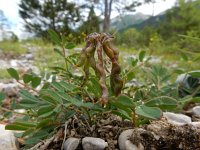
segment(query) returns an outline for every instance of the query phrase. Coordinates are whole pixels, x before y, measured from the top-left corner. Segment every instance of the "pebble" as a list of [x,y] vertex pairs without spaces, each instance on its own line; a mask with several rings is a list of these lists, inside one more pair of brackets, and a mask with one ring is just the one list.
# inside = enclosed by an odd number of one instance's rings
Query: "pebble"
[[200,106],[196,106],[192,108],[192,111],[193,115],[194,115],[199,118],[200,118]]
[[82,139],[82,145],[84,150],[104,150],[107,146],[108,148],[108,143],[103,140],[103,139],[91,137],[86,137]]
[[[125,143],[125,150],[144,150],[144,148],[142,144],[139,144],[139,146],[137,146],[134,144],[129,140],[128,139]],[[121,148],[120,150],[122,150]]]
[[17,95],[18,91],[18,85],[15,83],[0,83],[0,91],[4,92],[7,96],[13,97]]
[[197,128],[200,128],[200,122],[192,122],[191,125]]
[[76,150],[79,144],[80,140],[81,139],[71,137],[67,139],[64,144],[64,150]]
[[133,132],[133,129],[129,129],[124,131],[119,135],[118,141],[119,149],[122,150],[126,150],[126,142],[131,136]]
[[0,137],[0,150],[19,150],[19,144],[17,140],[12,131],[6,130],[5,129],[5,125],[0,124],[0,134],[1,132]]
[[182,74],[178,76],[176,80],[176,84],[177,82],[178,84],[183,86],[187,88],[191,88],[190,87],[187,80],[190,76],[191,75],[186,74]]
[[167,120],[168,122],[174,125],[181,126],[186,124],[190,124],[192,122],[190,117],[183,114],[178,114],[170,112],[164,112],[163,115]]

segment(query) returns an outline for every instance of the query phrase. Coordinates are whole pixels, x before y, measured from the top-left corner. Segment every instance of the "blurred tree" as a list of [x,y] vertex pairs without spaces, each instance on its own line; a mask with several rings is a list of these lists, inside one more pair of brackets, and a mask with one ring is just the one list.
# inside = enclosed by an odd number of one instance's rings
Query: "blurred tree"
[[[94,2],[99,3],[103,6],[103,17],[104,15],[103,24],[103,32],[108,32],[109,30],[110,24],[110,20],[111,14],[113,11],[117,11],[119,13],[123,13],[127,11],[135,11],[135,7],[136,7],[142,4],[142,2],[137,0],[101,0],[103,1],[99,0],[93,0]],[[153,0],[142,0],[143,2],[148,3],[155,1]]]
[[88,34],[92,32],[99,32],[100,30],[100,19],[96,14],[94,10],[94,6],[92,5],[90,8],[90,10],[86,21],[84,21],[82,25],[79,27],[79,31],[81,32],[85,32],[83,33]]
[[187,35],[187,36],[199,38],[200,36],[200,0],[178,0],[176,6],[168,11],[165,19],[161,24],[161,25],[158,30],[158,32],[162,37],[167,45],[174,45],[171,43],[175,43],[179,45],[179,49],[183,49],[193,51],[198,51],[199,53],[200,47],[200,42],[198,41],[187,39],[180,37],[180,35]]
[[69,2],[66,0],[21,0],[21,1],[19,5],[20,8],[19,13],[22,19],[24,20],[25,24],[25,28],[30,32],[34,33],[38,36],[44,36],[45,31],[51,28],[52,29],[58,32],[65,31],[65,33],[69,33],[72,29],[72,25],[73,27],[77,21],[78,22],[80,18],[80,15],[79,10],[73,2]]
[[4,14],[4,13],[1,9],[0,11],[0,40],[5,40],[3,39],[7,38],[8,34],[7,29],[10,29],[10,23]]
[[5,16],[3,11],[1,9],[0,11],[0,30],[3,30],[5,28],[10,28],[10,26],[8,20]]
[[166,18],[161,25],[159,31],[161,34],[163,38],[167,40],[170,36],[171,38],[171,40],[176,40],[179,34],[181,34],[186,35],[192,31],[195,31],[200,37],[200,0],[195,0],[197,1],[191,0],[178,0],[177,6],[171,9],[167,12]]
[[138,48],[140,47],[140,34],[136,29],[132,28],[131,28],[127,30],[126,30],[122,33],[121,37],[124,37],[122,38],[121,39],[121,43],[126,45],[126,46]]

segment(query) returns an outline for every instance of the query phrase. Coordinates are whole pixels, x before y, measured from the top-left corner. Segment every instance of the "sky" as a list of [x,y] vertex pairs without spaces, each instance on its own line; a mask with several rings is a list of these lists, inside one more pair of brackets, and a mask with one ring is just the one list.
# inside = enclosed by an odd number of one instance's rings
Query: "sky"
[[[5,15],[12,24],[11,25],[11,29],[18,37],[22,36],[23,30],[24,30],[23,25],[23,21],[20,17],[18,13],[19,8],[18,5],[20,2],[20,0],[0,0],[0,9],[3,10]],[[137,8],[135,13],[140,12],[144,14],[151,15],[153,14],[156,15],[163,12],[164,11],[170,8],[174,5],[176,0],[156,0],[156,2],[153,6],[153,4],[146,4],[141,6]],[[113,14],[112,17],[114,17],[118,14]],[[154,9],[154,14],[153,12]]]

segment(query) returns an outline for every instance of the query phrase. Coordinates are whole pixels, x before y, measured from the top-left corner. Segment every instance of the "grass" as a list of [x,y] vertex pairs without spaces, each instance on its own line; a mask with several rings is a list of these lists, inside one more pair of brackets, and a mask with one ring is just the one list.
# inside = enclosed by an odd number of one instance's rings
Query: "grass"
[[27,51],[26,47],[25,47],[19,42],[15,42],[4,40],[6,41],[0,41],[0,49],[5,53],[11,53],[15,55],[18,55],[26,53]]
[[0,69],[0,79],[4,79],[2,80],[7,79],[11,79],[12,78],[8,73],[6,69]]
[[[42,71],[46,70],[44,69],[56,65],[56,63],[60,63],[62,61],[57,53],[55,53],[53,49],[55,47],[51,43],[43,41],[40,39],[28,39],[30,40],[25,40],[20,42],[2,41],[0,43],[0,49],[2,49],[4,53],[10,53],[18,55],[23,54],[27,52],[27,47],[23,46],[26,45],[30,45],[37,48],[37,51],[34,52],[35,59],[34,60],[34,65],[35,65]],[[177,68],[180,68],[184,70],[184,71],[188,71],[192,70],[199,69],[200,63],[200,61],[194,61],[192,60],[193,56],[189,57],[191,58],[186,61],[182,59],[182,58],[177,51],[172,53],[171,49],[168,51],[169,47],[154,47],[154,50],[152,55],[157,56],[162,58],[161,62],[164,66],[165,65],[167,64],[162,62],[166,62],[172,64],[177,64]],[[121,55],[126,54],[127,56],[132,55],[136,55],[140,52],[137,49],[119,45],[116,46],[116,47]],[[7,78],[9,77],[6,71],[2,69],[1,70],[0,79],[3,78]],[[144,48],[140,50],[146,50],[147,54],[151,53],[150,48]],[[77,45],[77,47],[84,47],[84,43]],[[122,57],[120,57],[120,61],[123,62]],[[70,50],[69,53],[73,53],[73,50]]]

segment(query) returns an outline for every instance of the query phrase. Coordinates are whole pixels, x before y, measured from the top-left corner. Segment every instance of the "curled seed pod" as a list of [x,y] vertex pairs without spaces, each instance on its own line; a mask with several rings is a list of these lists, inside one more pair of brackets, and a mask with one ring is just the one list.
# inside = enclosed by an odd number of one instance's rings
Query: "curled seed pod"
[[121,68],[117,62],[113,62],[112,64],[112,68],[110,77],[110,81],[111,89],[116,96],[120,95],[121,93],[121,91],[123,87],[123,81],[120,76]]
[[121,94],[122,86],[123,88],[123,81],[120,77],[119,75],[121,71],[121,68],[118,63],[118,54],[117,50],[116,50],[112,48],[108,46],[110,46],[109,43],[104,43],[103,47],[106,54],[111,60],[112,64],[112,66],[110,78],[110,83],[112,92],[117,96],[120,94]]
[[81,86],[84,86],[87,81],[89,77],[89,63],[88,58],[85,63],[83,68],[84,72],[85,73],[83,82]]
[[100,42],[97,43],[97,47],[98,61],[96,67],[100,77],[99,82],[101,88],[102,94],[100,101],[101,101],[103,105],[107,104],[108,100],[108,90],[106,84],[106,76],[103,66],[103,61],[102,52],[102,48]]
[[85,48],[85,52],[87,56],[88,57],[89,57],[94,53],[95,49],[94,43],[90,43],[86,49]]
[[112,49],[110,49],[107,45],[103,44],[103,49],[106,54],[111,60],[112,61],[115,57],[115,55]]
[[86,44],[89,46],[84,49],[84,53],[86,57],[83,70],[84,70],[85,76],[84,75],[84,80],[82,84],[82,86],[85,85],[85,84],[87,81],[89,77],[89,73],[90,61],[90,57],[94,54],[95,50],[94,44],[92,43],[89,44],[89,43]]
[[114,84],[113,85],[113,91],[116,96],[120,95],[121,93],[121,91],[123,87],[123,81],[119,74],[120,74],[120,71],[118,71],[122,69],[118,69],[121,67],[117,64],[119,63],[113,63],[113,67],[111,72],[111,76],[110,77]]
[[89,59],[90,66],[92,67],[95,72],[96,76],[99,77],[99,73],[97,69],[96,62],[94,55],[96,53],[92,53],[91,57]]
[[118,50],[112,47],[110,43],[107,43],[106,47],[107,45],[107,49],[111,49],[113,51],[116,61],[118,61],[118,58],[119,54]]

